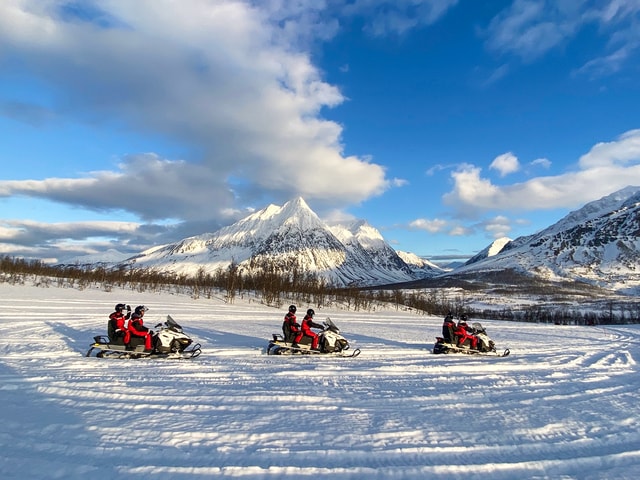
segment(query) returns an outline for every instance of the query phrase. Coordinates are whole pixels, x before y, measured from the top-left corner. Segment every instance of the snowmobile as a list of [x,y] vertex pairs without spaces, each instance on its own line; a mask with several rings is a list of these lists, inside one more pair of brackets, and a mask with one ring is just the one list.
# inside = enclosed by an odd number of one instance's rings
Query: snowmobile
[[336,356],[349,357],[357,357],[360,353],[360,349],[356,349],[346,353],[350,348],[349,342],[340,334],[340,330],[329,317],[323,323],[324,329],[318,333],[319,338],[318,347],[318,351],[311,348],[312,339],[304,335],[296,348],[293,345],[293,339],[295,335],[288,334],[284,330],[282,334],[274,334],[266,349],[266,353],[270,355],[286,355],[297,354],[324,355],[328,354]]
[[158,330],[152,334],[152,350],[145,350],[144,338],[132,336],[129,342],[126,346],[121,339],[110,340],[108,336],[97,335],[85,356],[90,357],[95,350],[97,358],[132,358],[155,357],[178,358],[188,359],[198,357],[201,353],[201,345],[197,343],[193,344],[191,338],[184,332],[182,328],[171,316],[167,315],[166,321],[159,323],[154,327]]
[[478,322],[471,323],[471,333],[477,337],[478,341],[475,349],[471,348],[471,343],[469,339],[466,339],[463,344],[459,344],[456,336],[451,328],[443,330],[443,337],[437,336],[435,344],[432,351],[435,354],[460,353],[468,354],[505,357],[510,354],[510,350],[506,349],[502,352],[498,352],[493,341],[489,337],[484,327]]

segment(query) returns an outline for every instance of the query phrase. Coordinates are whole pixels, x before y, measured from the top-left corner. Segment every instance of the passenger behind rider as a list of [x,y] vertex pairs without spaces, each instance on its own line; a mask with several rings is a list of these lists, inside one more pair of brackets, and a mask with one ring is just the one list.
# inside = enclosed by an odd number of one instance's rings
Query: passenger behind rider
[[152,333],[144,324],[143,318],[144,314],[148,309],[146,306],[142,305],[136,307],[133,314],[130,319],[127,327],[129,332],[132,337],[144,338],[146,352],[152,350]]
[[472,330],[467,323],[467,316],[463,314],[461,316],[456,329],[454,333],[458,338],[458,346],[463,346],[466,340],[469,339],[471,344],[471,349],[477,349],[478,337],[472,334]]
[[[127,345],[130,339],[130,334],[125,325],[125,321],[131,317],[131,306],[120,303],[115,305],[114,312],[109,315],[108,326],[108,335],[110,343],[120,343]],[[127,312],[126,317],[122,310],[126,309]]]
[[308,309],[306,314],[302,322],[301,326],[301,330],[295,339],[293,345],[294,347],[298,347],[300,342],[304,336],[310,337],[312,340],[311,346],[312,350],[318,350],[318,346],[319,338],[317,334],[310,329],[313,328],[319,328],[324,329],[323,325],[313,322],[313,317],[315,313],[313,309]]
[[442,328],[442,333],[444,340],[450,343],[455,343],[455,331],[457,327],[452,312],[449,311],[447,315],[445,316]]
[[297,321],[296,313],[297,309],[295,305],[290,305],[287,314],[285,314],[283,323],[282,328],[285,342],[289,343],[293,343],[295,339],[300,332],[300,326]]

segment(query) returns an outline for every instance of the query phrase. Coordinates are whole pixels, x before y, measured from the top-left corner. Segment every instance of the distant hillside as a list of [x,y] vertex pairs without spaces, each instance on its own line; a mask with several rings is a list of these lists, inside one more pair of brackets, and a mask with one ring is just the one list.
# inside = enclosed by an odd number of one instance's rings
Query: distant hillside
[[590,203],[566,216],[558,222],[534,235],[519,238],[507,243],[498,254],[469,262],[455,271],[454,275],[473,275],[511,271],[547,280],[574,280],[627,293],[640,292],[640,187],[629,187]]

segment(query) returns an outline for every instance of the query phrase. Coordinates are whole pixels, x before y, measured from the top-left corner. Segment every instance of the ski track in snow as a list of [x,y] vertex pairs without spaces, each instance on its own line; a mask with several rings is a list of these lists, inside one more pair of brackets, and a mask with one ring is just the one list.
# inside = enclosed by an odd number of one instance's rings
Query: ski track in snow
[[[640,476],[639,387],[640,331],[639,326],[581,327],[483,321],[499,349],[510,348],[511,356],[504,358],[430,354],[435,336],[440,334],[442,319],[391,310],[376,313],[318,309],[317,321],[330,316],[361,355],[357,358],[265,356],[264,349],[272,333],[279,332],[284,311],[239,298],[231,306],[217,299],[195,299],[178,295],[0,285],[1,312],[0,375],[0,479],[158,478],[325,479],[605,479],[635,479]],[[152,327],[170,313],[203,349],[201,357],[191,360],[150,359],[128,360],[85,358],[92,336],[106,333],[106,319],[116,302],[149,305],[145,323]]]

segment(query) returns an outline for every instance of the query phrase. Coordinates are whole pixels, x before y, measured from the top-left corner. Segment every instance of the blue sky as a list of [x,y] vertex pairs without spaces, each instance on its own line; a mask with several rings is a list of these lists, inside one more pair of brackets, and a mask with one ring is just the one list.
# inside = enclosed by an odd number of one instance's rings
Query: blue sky
[[252,1],[171,0],[2,0],[0,8],[0,254],[54,261],[113,249],[130,253],[217,229],[268,205],[300,196],[324,219],[365,218],[397,249],[436,259],[470,256],[497,238],[533,234],[584,204],[629,185],[640,185],[640,0],[497,1],[451,0]]

